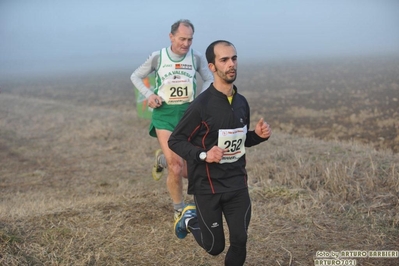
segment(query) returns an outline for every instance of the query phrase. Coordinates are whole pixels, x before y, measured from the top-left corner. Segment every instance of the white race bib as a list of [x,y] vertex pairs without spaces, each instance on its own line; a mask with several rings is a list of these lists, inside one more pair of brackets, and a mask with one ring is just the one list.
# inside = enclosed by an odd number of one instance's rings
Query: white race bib
[[167,104],[172,105],[177,105],[185,103],[190,102],[193,100],[193,94],[194,94],[192,82],[190,82],[190,79],[178,78],[174,78],[176,79],[170,79],[164,80],[164,82],[161,91],[162,89],[162,97]]
[[220,163],[231,163],[236,161],[245,154],[245,144],[247,129],[247,125],[242,128],[230,129],[220,129],[218,136],[218,147],[224,149],[228,149],[228,151],[224,153],[223,157]]

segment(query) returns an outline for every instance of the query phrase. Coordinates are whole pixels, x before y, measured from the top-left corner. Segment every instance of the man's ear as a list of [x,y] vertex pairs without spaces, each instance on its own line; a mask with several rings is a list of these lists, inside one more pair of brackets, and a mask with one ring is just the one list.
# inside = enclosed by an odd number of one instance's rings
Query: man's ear
[[216,72],[216,69],[214,64],[212,63],[208,63],[208,67],[211,71],[212,72]]

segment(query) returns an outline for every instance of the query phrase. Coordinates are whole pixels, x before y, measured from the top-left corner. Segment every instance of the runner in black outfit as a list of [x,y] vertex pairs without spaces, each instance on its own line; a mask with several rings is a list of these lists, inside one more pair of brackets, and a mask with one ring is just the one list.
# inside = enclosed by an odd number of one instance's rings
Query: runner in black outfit
[[170,137],[168,142],[170,149],[186,160],[188,167],[188,193],[194,195],[195,205],[188,205],[183,211],[182,215],[175,223],[175,233],[179,238],[183,238],[191,231],[199,245],[212,255],[219,255],[225,249],[225,240],[222,216],[224,215],[229,228],[230,238],[230,246],[225,259],[225,265],[243,265],[246,258],[247,229],[251,218],[251,203],[248,191],[245,152],[245,148],[258,144],[268,139],[271,134],[270,126],[261,118],[253,130],[249,132],[250,114],[250,109],[245,97],[238,93],[237,87],[233,85],[237,72],[237,56],[235,46],[227,41],[218,40],[210,44],[206,51],[206,55],[209,68],[214,76],[214,83],[192,102]]

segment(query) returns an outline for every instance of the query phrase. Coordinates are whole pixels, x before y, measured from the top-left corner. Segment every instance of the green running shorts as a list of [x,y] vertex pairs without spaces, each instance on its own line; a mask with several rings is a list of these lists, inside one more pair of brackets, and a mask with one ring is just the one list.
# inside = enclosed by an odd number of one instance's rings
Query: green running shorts
[[182,117],[189,105],[189,103],[178,105],[168,105],[163,102],[161,106],[158,108],[153,109],[151,125],[149,127],[149,134],[153,137],[157,137],[155,129],[164,129],[172,132]]

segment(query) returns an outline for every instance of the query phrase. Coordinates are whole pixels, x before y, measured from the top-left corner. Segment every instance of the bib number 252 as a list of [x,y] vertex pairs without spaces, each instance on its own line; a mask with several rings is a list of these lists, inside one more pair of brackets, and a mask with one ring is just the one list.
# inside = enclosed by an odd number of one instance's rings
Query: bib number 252
[[229,152],[235,152],[240,150],[242,142],[242,139],[235,139],[233,140],[227,140],[224,142],[225,148],[225,149],[229,149]]

